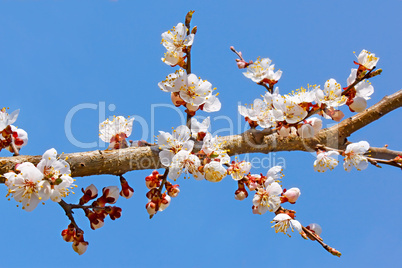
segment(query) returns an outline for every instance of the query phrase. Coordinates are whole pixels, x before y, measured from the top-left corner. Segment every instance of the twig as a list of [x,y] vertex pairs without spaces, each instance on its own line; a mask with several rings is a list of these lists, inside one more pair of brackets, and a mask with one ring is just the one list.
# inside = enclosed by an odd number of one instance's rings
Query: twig
[[337,250],[329,246],[323,242],[321,238],[314,233],[308,229],[306,227],[302,226],[302,229],[307,235],[311,240],[315,240],[326,250],[333,255],[336,256],[340,257],[341,255],[341,253]]
[[[338,124],[327,129],[323,129],[312,138],[308,139],[304,139],[297,137],[290,139],[280,139],[276,133],[264,137],[264,141],[259,146],[249,140],[243,134],[219,137],[217,141],[223,145],[223,150],[228,150],[229,156],[247,153],[265,153],[283,151],[312,151],[319,144],[334,148],[345,148],[348,136],[392,111],[402,106],[402,90],[399,91],[389,96],[385,97],[379,102],[366,110],[358,114],[344,120]],[[125,149],[102,151],[97,150],[93,151],[65,154],[71,167],[72,177],[80,177],[104,174],[118,175],[132,170],[155,169],[162,168],[163,166],[159,158],[159,151],[152,147],[130,147]],[[14,169],[16,164],[26,162],[30,162],[36,165],[41,161],[42,157],[41,155],[34,156],[24,155],[13,157],[0,157],[0,174],[4,174]]]
[[[191,48],[192,48],[191,46],[186,48],[186,59],[187,57],[186,70],[187,74],[191,74]],[[185,26],[186,26],[188,30],[187,33],[187,37],[191,32],[190,28],[190,24],[192,17],[192,16],[195,11],[190,11],[186,14],[185,21]]]
[[[378,163],[392,166],[397,167],[402,169],[402,164],[397,162],[392,159],[381,159],[375,158],[365,155],[369,163],[377,167],[381,168],[382,167],[378,165]],[[336,149],[321,145],[322,144],[318,144],[316,147],[316,149],[328,151],[336,151],[342,155],[346,154],[345,153],[345,150]],[[370,152],[370,148],[368,152],[369,154]]]
[[57,203],[63,208],[67,216],[68,217],[75,228],[77,232],[79,231],[83,232],[82,231],[78,226],[74,219],[73,214],[72,207],[73,205],[67,203],[63,200]]
[[359,79],[360,78],[356,77],[355,81],[345,89],[342,93],[342,95],[347,95],[348,92],[356,85],[365,79],[370,78],[370,75],[372,72],[376,67],[374,66],[373,68],[366,73],[363,77]]
[[259,82],[261,83],[257,83],[257,84],[262,86],[266,88],[268,92],[272,94],[273,92],[273,86],[268,87],[266,84],[267,83]]
[[12,148],[14,153],[14,156],[19,156],[19,154],[20,156],[19,151],[15,144],[15,140],[13,136],[11,135],[12,140],[10,145],[11,145]]

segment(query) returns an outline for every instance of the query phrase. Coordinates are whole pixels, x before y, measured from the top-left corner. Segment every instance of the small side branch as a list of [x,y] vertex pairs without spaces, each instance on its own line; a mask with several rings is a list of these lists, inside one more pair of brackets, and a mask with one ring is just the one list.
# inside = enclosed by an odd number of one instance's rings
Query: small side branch
[[80,229],[75,221],[74,216],[73,217],[72,205],[67,203],[63,200],[57,203],[64,209],[65,213],[71,222],[71,223],[75,228],[78,233],[78,231],[82,232],[82,230]]

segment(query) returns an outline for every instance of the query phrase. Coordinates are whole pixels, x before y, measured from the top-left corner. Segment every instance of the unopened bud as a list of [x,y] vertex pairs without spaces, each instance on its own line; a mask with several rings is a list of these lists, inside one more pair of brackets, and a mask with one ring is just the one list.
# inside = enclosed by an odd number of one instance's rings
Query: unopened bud
[[341,121],[344,116],[344,113],[342,111],[338,110],[337,110],[335,111],[334,112],[332,116],[331,116],[333,120],[337,122]]
[[362,112],[366,109],[367,105],[367,101],[362,97],[356,97],[352,100],[354,101],[349,105],[349,107],[352,112],[356,112],[358,113]]
[[164,210],[170,205],[171,197],[169,195],[163,194],[161,202],[160,201],[159,211],[163,211]]
[[120,195],[125,198],[128,199],[132,197],[134,192],[133,188],[129,186],[128,182],[122,177],[120,177],[120,179],[122,190],[120,191]]
[[288,190],[282,195],[287,198],[287,200],[289,203],[294,204],[297,200],[299,197],[301,193],[299,188],[292,188]]
[[70,224],[67,229],[63,230],[61,234],[63,238],[66,242],[73,242],[74,240],[75,233],[75,229],[74,225]]
[[235,191],[235,199],[241,201],[248,197],[248,194],[246,190],[244,189],[239,189]]
[[191,29],[191,34],[196,34],[197,32],[197,26],[196,26],[194,27],[193,27],[192,31]]
[[146,205],[146,209],[149,215],[151,216],[155,214],[156,212],[156,204],[153,202],[148,202]]
[[190,10],[186,15],[185,19],[185,23],[186,25],[190,24],[192,17],[195,11],[194,10]]
[[308,229],[311,231],[312,231],[319,236],[322,232],[322,230],[321,226],[315,223],[312,223],[308,225],[307,228]]
[[83,188],[81,189],[84,194],[80,199],[79,204],[82,205],[97,197],[98,195],[98,191],[96,187],[92,184],[91,184],[84,190]]
[[72,245],[74,251],[81,255],[85,253],[88,247],[89,243],[85,241],[84,242],[83,232],[78,233],[77,231],[77,234]]
[[298,133],[300,137],[305,138],[312,138],[314,135],[314,131],[313,127],[309,124],[304,124],[298,129],[297,133]]
[[368,75],[368,78],[372,78],[373,77],[381,74],[382,73],[382,69],[378,69],[372,72]]

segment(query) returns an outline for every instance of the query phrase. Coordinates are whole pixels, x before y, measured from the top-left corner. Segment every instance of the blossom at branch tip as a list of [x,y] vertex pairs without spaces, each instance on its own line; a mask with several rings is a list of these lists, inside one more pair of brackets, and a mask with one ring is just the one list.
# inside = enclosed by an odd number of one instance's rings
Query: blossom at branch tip
[[191,33],[187,35],[188,30],[186,26],[182,23],[178,23],[176,27],[175,25],[172,29],[162,33],[162,45],[168,50],[165,54],[165,58],[162,58],[162,61],[171,66],[179,65],[182,66],[180,63],[184,61],[184,53],[188,47],[192,46],[194,40],[195,34]]
[[318,89],[316,95],[318,104],[324,104],[328,107],[336,107],[341,106],[345,104],[347,100],[346,96],[342,95],[342,91],[341,84],[337,83],[335,79],[331,78],[331,79],[327,80],[324,85],[324,90]]
[[160,159],[162,164],[167,167],[171,165],[172,160],[175,155],[184,148],[189,151],[192,151],[194,145],[194,141],[190,140],[191,132],[189,128],[185,125],[181,125],[174,130],[172,134],[163,131],[159,131],[158,140],[158,147],[162,150],[159,154]]
[[336,151],[330,151],[326,152],[324,151],[321,151],[317,152],[317,158],[314,162],[314,170],[318,172],[324,172],[329,169],[329,170],[333,170],[338,164],[340,162],[336,159],[338,159],[339,153]]
[[12,125],[17,119],[19,114],[20,109],[16,110],[10,114],[7,113],[6,108],[2,108],[0,111],[0,131],[4,130],[8,125]]
[[247,72],[243,72],[244,76],[252,80],[253,82],[258,83],[266,83],[272,86],[277,83],[277,81],[281,78],[282,72],[283,71],[279,70],[275,72],[274,69],[274,64],[270,65],[272,61],[268,58],[264,58],[262,59],[258,59],[247,67]]
[[364,154],[369,150],[370,146],[368,142],[366,141],[359,141],[361,142],[349,144],[346,148],[344,155],[345,156],[344,163],[343,165],[345,170],[349,172],[352,168],[353,165],[359,171],[366,169],[368,166],[368,161]]
[[374,68],[377,64],[379,60],[379,57],[376,57],[374,53],[368,52],[367,50],[363,49],[357,57],[358,63],[360,67],[364,69],[362,70],[370,70]]
[[251,167],[251,163],[246,161],[236,162],[238,161],[232,161],[232,163],[229,168],[228,167],[227,173],[231,175],[234,180],[238,181],[240,180],[250,172]]
[[126,138],[130,136],[132,132],[134,117],[126,119],[122,116],[114,116],[113,120],[107,119],[99,125],[99,132],[100,132],[99,136],[102,141],[110,143],[108,149],[114,149],[127,148],[128,146],[126,140]]
[[276,215],[273,220],[272,222],[275,222],[275,225],[271,226],[276,229],[275,230],[276,233],[281,232],[288,235],[290,238],[290,236],[287,232],[290,226],[292,233],[295,230],[302,234],[302,227],[299,221],[293,219],[288,215],[284,213],[279,213],[281,214]]
[[316,223],[313,223],[309,224],[306,228],[318,235],[318,236],[321,235],[322,231],[322,230],[321,226]]

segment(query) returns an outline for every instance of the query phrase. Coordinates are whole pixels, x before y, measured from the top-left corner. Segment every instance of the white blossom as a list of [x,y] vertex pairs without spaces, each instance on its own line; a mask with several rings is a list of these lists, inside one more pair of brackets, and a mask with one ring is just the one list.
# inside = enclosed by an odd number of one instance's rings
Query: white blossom
[[29,211],[33,211],[41,201],[43,202],[49,199],[51,192],[50,185],[48,181],[43,180],[43,175],[33,164],[29,162],[25,162],[17,166],[16,170],[21,172],[18,174],[11,172],[7,173],[3,175],[6,179],[5,185],[9,188],[7,196],[11,194],[14,199],[22,205],[22,209]]
[[[362,81],[355,85],[354,88],[356,92],[356,96],[353,98],[353,102],[349,105],[350,109],[356,112],[361,112],[365,110],[367,106],[367,101],[374,92],[374,89],[370,82]],[[347,80],[347,82],[348,86],[354,82],[356,78],[357,73],[357,69],[351,69],[351,73]]]
[[342,91],[341,84],[337,83],[335,79],[331,78],[325,82],[324,89],[325,90],[318,89],[316,94],[318,103],[327,105],[329,107],[336,107],[341,106],[345,104],[347,100],[346,96],[342,95]]
[[262,59],[258,59],[247,67],[247,72],[242,73],[246,76],[246,77],[251,79],[253,82],[260,83],[262,82],[267,83],[276,83],[280,78],[282,74],[282,73],[281,69],[275,72],[274,69],[274,65],[270,65],[272,61],[268,58],[264,58]]
[[284,96],[286,97],[286,98],[293,102],[298,104],[305,103],[311,103],[317,101],[317,91],[318,91],[320,87],[315,85],[311,86],[309,85],[307,89],[306,89],[302,87],[300,89],[296,89],[296,91],[292,91],[292,93]]
[[272,182],[272,183],[265,187],[265,189],[263,188],[258,188],[258,190],[255,194],[254,198],[253,199],[253,204],[256,208],[259,214],[263,214],[268,211],[273,212],[275,212],[279,207],[281,203],[280,197],[278,196],[282,193],[282,189],[280,185],[276,182]]
[[181,99],[192,106],[195,111],[200,105],[205,104],[204,108],[207,112],[212,111],[219,110],[221,105],[219,101],[216,96],[212,95],[212,87],[211,83],[205,80],[199,79],[196,75],[192,73],[188,75],[184,70],[180,69],[174,73],[168,75],[165,80],[158,83],[158,85],[163,91],[168,92],[178,92]]
[[184,168],[184,172],[192,174],[195,179],[198,180],[202,180],[204,176],[200,173],[199,168],[201,166],[201,162],[197,156],[193,154],[190,153],[192,152],[187,150],[183,149],[177,153],[172,159],[171,164],[169,167],[169,171],[168,175],[170,179],[175,180],[180,176]]
[[134,117],[126,119],[122,116],[116,116],[111,121],[107,119],[99,125],[99,132],[100,132],[99,136],[102,141],[110,143],[110,148],[118,149],[119,148],[123,148],[127,146],[125,139],[131,135]]
[[242,178],[248,174],[251,168],[251,164],[250,162],[242,161],[240,162],[233,162],[229,168],[228,169],[228,174],[230,174],[231,175],[233,179],[237,181],[242,179]]
[[252,105],[248,108],[244,106],[238,106],[238,110],[241,115],[251,120],[256,122],[263,128],[268,128],[272,127],[276,125],[276,121],[283,121],[283,115],[282,111],[274,109],[271,105],[269,105],[263,100],[259,99],[255,99]]
[[7,126],[12,124],[16,121],[20,110],[16,110],[10,114],[7,113],[5,108],[2,108],[0,111],[0,131],[4,130]]
[[169,166],[175,154],[176,154],[183,148],[188,151],[192,151],[194,145],[194,141],[190,140],[190,130],[186,125],[182,125],[173,130],[173,134],[167,133],[169,132],[159,131],[158,140],[158,147],[162,150],[159,154],[160,160],[161,158],[161,163],[165,166]]
[[275,225],[271,227],[275,228],[275,232],[278,233],[278,232],[282,232],[285,234],[287,234],[287,232],[290,226],[292,233],[294,229],[300,233],[302,232],[302,227],[300,223],[296,220],[293,219],[288,215],[284,213],[279,213],[281,214],[276,215],[273,220],[272,222],[275,222]]
[[56,158],[58,152],[53,148],[48,150],[43,154],[42,159],[37,166],[37,167],[43,175],[44,179],[48,181],[51,185],[51,191],[50,198],[52,201],[59,202],[61,201],[61,199],[69,195],[69,189],[72,185],[74,181],[69,174],[71,174],[70,165],[64,160]]
[[[28,133],[24,130],[20,128],[15,127],[14,125],[10,125],[12,133],[14,139],[14,143],[18,150],[20,150],[23,146],[27,145],[28,141]],[[8,148],[9,151],[12,152],[13,152],[13,150],[11,144]]]
[[208,132],[205,136],[203,140],[203,144],[201,150],[211,158],[215,159],[213,160],[217,160],[222,164],[227,164],[230,162],[230,158],[226,150],[222,150],[223,143],[219,143],[217,138],[216,136],[214,137]]
[[267,187],[269,185],[274,182],[279,182],[280,179],[284,177],[283,172],[282,174],[283,167],[279,166],[275,166],[271,168],[267,171],[265,185]]
[[279,96],[281,97],[275,97],[273,103],[274,108],[283,112],[283,118],[287,123],[292,124],[302,121],[307,115],[307,111],[296,103],[287,98],[283,96]]
[[359,171],[366,169],[368,166],[368,162],[367,158],[363,155],[367,152],[370,147],[369,143],[365,141],[359,141],[361,142],[349,144],[346,148],[344,155],[345,155],[344,164],[344,169],[349,172],[352,168],[353,165]]
[[182,23],[178,23],[177,26],[174,26],[173,29],[167,31],[163,33],[162,34],[162,43],[165,48],[169,51],[182,51],[183,49],[184,48],[192,45],[194,40],[194,34],[191,34],[187,35],[188,30],[186,26]]
[[205,179],[211,182],[218,182],[220,181],[226,176],[227,172],[225,168],[223,166],[221,162],[215,161],[211,161],[211,162],[205,165],[203,170],[204,172]]
[[338,159],[339,153],[336,151],[329,151],[327,152],[321,151],[317,154],[317,158],[314,162],[314,170],[318,172],[324,172],[329,169],[329,170],[333,170],[338,164],[340,162],[336,159]]
[[368,52],[367,50],[363,49],[360,53],[357,58],[359,64],[367,69],[372,70],[370,69],[374,68],[379,60],[379,57],[376,57],[374,53]]

